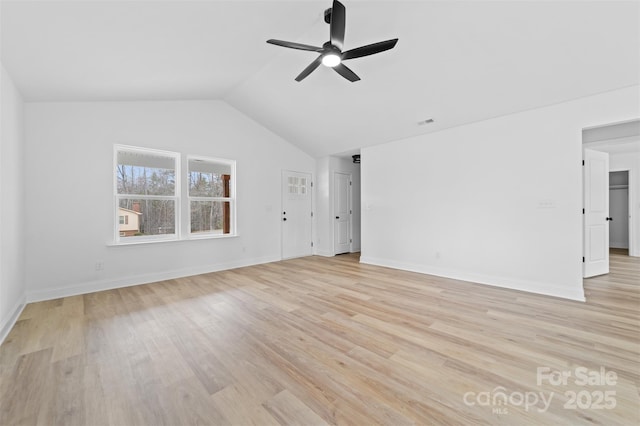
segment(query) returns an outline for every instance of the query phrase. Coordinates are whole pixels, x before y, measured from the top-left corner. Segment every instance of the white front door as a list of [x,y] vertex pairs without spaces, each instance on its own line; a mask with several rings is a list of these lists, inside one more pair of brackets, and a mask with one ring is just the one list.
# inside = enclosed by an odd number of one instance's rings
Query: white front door
[[334,172],[334,201],[333,205],[334,215],[334,254],[338,254],[350,252],[351,240],[351,186],[351,175],[337,172]]
[[609,157],[607,153],[585,149],[584,154],[583,180],[584,192],[584,231],[583,235],[584,247],[584,258],[583,277],[590,277],[609,273],[609,163]]
[[287,171],[283,171],[282,180],[282,208],[281,213],[282,235],[282,259],[307,256],[312,255],[312,209],[311,186],[311,174]]

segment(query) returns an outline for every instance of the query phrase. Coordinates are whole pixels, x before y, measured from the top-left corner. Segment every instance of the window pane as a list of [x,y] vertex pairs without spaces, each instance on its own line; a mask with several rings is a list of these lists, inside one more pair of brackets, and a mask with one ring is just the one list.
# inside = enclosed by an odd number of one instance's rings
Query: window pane
[[230,202],[222,201],[191,201],[190,205],[191,211],[191,233],[200,233],[229,234],[231,225],[230,220]]
[[144,153],[124,151],[120,151],[117,155],[118,161],[117,172],[117,190],[119,194],[158,195],[166,195],[170,196],[175,195],[175,158],[149,153]]
[[176,208],[174,200],[148,200],[132,199],[120,199],[118,216],[125,216],[124,224],[120,221],[119,229],[120,235],[126,237],[155,235],[176,234],[175,226]]
[[230,164],[218,163],[208,161],[191,159],[189,162],[189,195],[199,197],[230,197],[231,177],[231,168]]

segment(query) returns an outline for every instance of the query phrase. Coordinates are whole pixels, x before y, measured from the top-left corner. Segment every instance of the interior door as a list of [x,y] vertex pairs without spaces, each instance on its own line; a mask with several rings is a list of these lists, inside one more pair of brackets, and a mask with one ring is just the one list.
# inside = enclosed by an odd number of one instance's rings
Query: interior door
[[335,220],[334,223],[334,254],[338,254],[350,252],[351,242],[351,186],[351,175],[342,173],[334,172],[334,201],[333,206]]
[[583,183],[584,191],[584,234],[583,238],[584,244],[584,256],[583,277],[589,277],[609,273],[609,225],[610,221],[609,212],[609,157],[607,153],[592,150],[584,149]]
[[307,256],[312,255],[312,209],[311,186],[311,174],[288,171],[283,171],[282,180],[282,209],[281,213],[282,233],[282,259]]

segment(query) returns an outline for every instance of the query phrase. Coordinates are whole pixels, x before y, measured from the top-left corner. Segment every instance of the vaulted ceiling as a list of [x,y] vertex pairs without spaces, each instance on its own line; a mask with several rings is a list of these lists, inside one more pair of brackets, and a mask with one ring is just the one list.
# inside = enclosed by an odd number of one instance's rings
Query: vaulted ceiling
[[[299,83],[293,78],[315,58],[315,53],[281,48],[264,43],[270,37],[321,46],[328,38],[329,27],[322,18],[331,1],[1,1],[1,60],[27,101],[87,101],[221,99],[315,157],[355,150],[363,147],[569,100],[640,83],[640,3],[636,1],[376,1],[343,0],[347,10],[345,49],[392,38],[400,38],[396,49],[347,63],[363,80],[352,84],[324,66]],[[417,124],[432,117],[433,124]]]

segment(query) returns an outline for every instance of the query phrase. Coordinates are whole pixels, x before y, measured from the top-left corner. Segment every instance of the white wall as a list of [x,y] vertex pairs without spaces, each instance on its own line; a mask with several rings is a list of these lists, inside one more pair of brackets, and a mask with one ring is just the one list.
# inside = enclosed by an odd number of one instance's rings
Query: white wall
[[335,255],[334,244],[334,223],[333,200],[334,176],[335,171],[352,175],[352,193],[353,197],[352,204],[352,252],[360,251],[361,244],[360,203],[361,181],[360,165],[354,164],[351,158],[329,156],[318,159],[316,163],[316,175],[315,190],[317,206],[315,216],[316,231],[314,248],[314,253],[323,256],[331,256]]
[[25,303],[25,279],[24,268],[25,264],[24,223],[25,208],[24,198],[24,104],[22,98],[5,69],[0,64],[0,213],[0,343],[5,338]]
[[631,216],[629,223],[631,230],[631,237],[629,241],[631,246],[629,254],[632,256],[640,256],[640,152],[632,153],[610,154],[610,171],[629,170],[629,201]]
[[582,268],[582,128],[640,117],[637,86],[547,107],[501,117],[373,147],[362,149],[362,262],[375,264],[584,301],[581,272]]
[[[280,214],[281,196],[281,173],[283,169],[314,172],[315,160],[224,103],[217,101],[186,101],[179,102],[33,103],[26,105],[27,207],[27,287],[29,300],[39,300],[145,282],[276,260],[281,256]],[[175,151],[183,153],[183,172],[186,153],[237,160],[237,209],[238,237],[125,246],[109,246],[113,235],[113,174],[113,147],[116,143]],[[65,215],[71,205],[83,213],[76,229],[68,229]],[[105,269],[96,272],[97,261],[103,262]]]
[[332,190],[330,187],[330,178],[331,174],[330,167],[330,157],[326,156],[316,160],[316,176],[314,184],[315,190],[316,208],[314,217],[315,219],[315,225],[314,254],[325,256],[334,256],[333,237],[333,224],[331,220],[331,198]]

